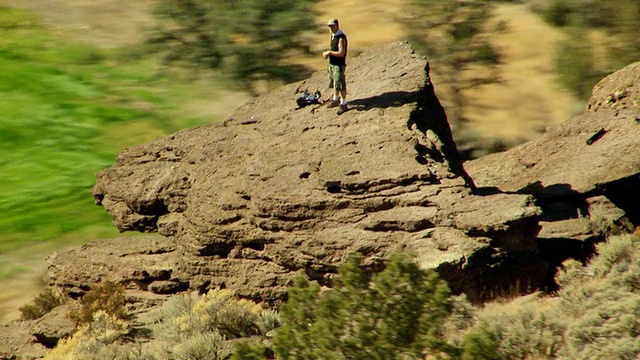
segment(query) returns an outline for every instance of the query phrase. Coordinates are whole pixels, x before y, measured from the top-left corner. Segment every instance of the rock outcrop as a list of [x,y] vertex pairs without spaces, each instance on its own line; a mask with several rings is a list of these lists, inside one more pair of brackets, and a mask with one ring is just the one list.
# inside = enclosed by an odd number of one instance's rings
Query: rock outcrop
[[[154,142],[133,147],[118,155],[115,165],[99,173],[94,192],[97,202],[105,207],[120,230],[156,231],[176,246],[175,262],[165,269],[171,276],[139,287],[156,293],[172,293],[187,289],[233,288],[242,296],[272,303],[282,300],[296,272],[301,271],[322,284],[329,286],[338,266],[353,252],[365,253],[366,266],[377,268],[392,251],[412,251],[423,266],[440,270],[455,292],[465,292],[474,301],[490,295],[494,283],[518,281],[538,287],[547,265],[538,255],[536,241],[539,211],[529,194],[472,195],[475,185],[463,168],[443,109],[430,82],[428,64],[404,42],[363,52],[348,64],[350,111],[338,117],[333,109],[296,108],[294,99],[301,90],[323,89],[327,76],[321,72],[302,82],[285,86],[238,109],[226,122],[184,131]],[[80,294],[91,282],[73,281],[67,276],[53,276],[55,284]],[[52,275],[63,264],[54,262],[51,269]],[[520,270],[533,268],[537,271],[513,271],[515,265]],[[138,271],[154,272],[138,267]]]
[[539,245],[548,258],[560,261],[568,256],[585,258],[590,254],[593,243],[601,240],[604,234],[616,228],[640,225],[640,126],[640,63],[634,63],[603,79],[595,86],[584,113],[577,116],[558,127],[550,129],[538,140],[526,143],[508,151],[483,157],[466,164],[466,168],[479,186],[496,188],[503,192],[533,195],[541,209]]
[[[412,253],[423,268],[436,269],[456,293],[464,293],[473,301],[482,301],[504,291],[525,291],[547,286],[554,266],[568,257],[587,259],[590,246],[615,227],[639,224],[640,138],[640,62],[605,78],[595,87],[586,112],[549,131],[538,140],[463,164],[459,156],[447,120],[429,77],[429,65],[402,42],[364,52],[348,63],[350,111],[340,116],[326,108],[295,108],[295,99],[301,90],[323,89],[326,75],[318,72],[305,81],[285,86],[238,109],[226,122],[183,131],[160,140],[130,148],[118,155],[114,165],[98,174],[94,194],[97,203],[104,206],[120,231],[158,232],[154,235],[127,237],[93,243],[49,257],[49,282],[77,299],[102,279],[126,284],[130,311],[140,322],[144,313],[175,293],[223,287],[235,289],[240,296],[274,304],[286,298],[286,288],[299,271],[329,287],[341,263],[355,251],[365,254],[365,266],[374,272],[384,266],[384,259],[397,250]],[[16,339],[9,344],[29,343],[35,352],[43,352],[41,344],[52,346],[61,334],[44,317],[31,325],[30,334],[43,341]],[[29,325],[15,323],[23,336]],[[0,356],[11,351],[0,347]]]

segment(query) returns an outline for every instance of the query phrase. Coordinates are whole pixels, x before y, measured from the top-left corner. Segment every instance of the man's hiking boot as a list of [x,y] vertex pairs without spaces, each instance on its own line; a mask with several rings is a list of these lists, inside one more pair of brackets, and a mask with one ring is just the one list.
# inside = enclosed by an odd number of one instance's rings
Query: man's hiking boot
[[332,108],[337,107],[340,103],[340,101],[338,100],[331,100],[327,105],[326,107],[328,108]]
[[340,105],[340,107],[337,112],[337,115],[340,115],[349,110],[348,109],[348,108],[346,104],[342,105]]

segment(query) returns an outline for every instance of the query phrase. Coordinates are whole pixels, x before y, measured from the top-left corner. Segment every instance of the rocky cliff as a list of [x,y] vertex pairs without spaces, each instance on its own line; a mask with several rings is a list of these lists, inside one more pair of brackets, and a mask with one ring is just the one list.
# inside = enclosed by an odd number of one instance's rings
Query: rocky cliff
[[[296,108],[295,99],[303,90],[324,89],[326,80],[323,72],[260,97],[238,109],[227,121],[183,131],[153,142],[133,147],[119,154],[114,165],[98,174],[93,196],[121,231],[157,232],[157,235],[130,237],[97,242],[49,257],[49,282],[77,299],[100,280],[108,279],[126,284],[133,312],[143,313],[174,293],[223,287],[236,290],[240,296],[274,304],[286,299],[286,289],[298,271],[329,287],[339,267],[354,251],[365,254],[365,266],[374,272],[384,266],[384,259],[397,250],[412,253],[422,267],[436,269],[456,293],[465,293],[472,301],[480,302],[506,290],[523,292],[554,286],[549,279],[555,266],[568,257],[587,259],[591,245],[614,227],[637,224],[640,171],[640,64],[632,65],[598,83],[586,111],[556,129],[550,129],[538,141],[462,164],[447,119],[429,77],[429,65],[404,42],[364,51],[348,63],[350,111],[338,116],[333,108],[315,107]],[[40,338],[55,338],[40,321]]]
[[[393,251],[411,251],[423,266],[440,270],[456,292],[464,292],[477,301],[488,294],[495,281],[508,282],[519,280],[536,288],[547,265],[539,258],[536,244],[539,210],[530,194],[498,194],[472,195],[475,187],[459,158],[447,120],[430,81],[425,59],[415,55],[407,44],[396,44],[364,52],[348,64],[350,111],[338,117],[333,109],[295,108],[293,100],[300,89],[322,89],[326,81],[323,72],[314,75],[306,81],[285,86],[240,108],[226,122],[185,131],[155,142],[134,147],[120,154],[112,167],[98,174],[93,196],[109,212],[120,230],[156,231],[175,245],[176,263],[166,265],[167,279],[151,279],[139,289],[165,293],[223,287],[235,288],[241,296],[269,302],[282,300],[295,272],[304,271],[311,278],[329,286],[338,266],[354,251],[365,253],[367,266],[377,268]],[[80,294],[91,283],[69,282],[67,277],[54,275],[70,292]],[[513,272],[515,265],[522,269],[532,267],[537,271]],[[152,273],[154,269],[139,268],[138,273]]]

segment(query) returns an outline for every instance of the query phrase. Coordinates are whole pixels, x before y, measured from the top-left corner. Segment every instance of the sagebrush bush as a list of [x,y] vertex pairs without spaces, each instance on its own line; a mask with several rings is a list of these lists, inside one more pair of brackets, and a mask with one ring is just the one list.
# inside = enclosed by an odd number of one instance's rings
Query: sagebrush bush
[[462,351],[461,360],[476,360],[480,359],[487,360],[501,360],[505,358],[496,350],[499,345],[499,341],[497,335],[487,328],[483,326],[481,326],[469,332],[464,337]]
[[570,359],[637,359],[640,354],[640,323],[638,319],[640,312],[640,295],[612,289],[608,288],[609,291],[602,292],[598,296],[583,304],[584,312],[582,316],[571,321],[565,334],[565,348],[559,353]]
[[253,341],[248,341],[244,340],[236,343],[233,348],[233,353],[229,360],[264,360],[267,349],[263,344]]
[[154,327],[154,333],[164,344],[160,357],[170,354],[175,358],[184,359],[222,359],[230,355],[232,351],[232,345],[229,340],[257,335],[263,336],[280,324],[278,314],[255,303],[244,299],[238,299],[232,290],[212,290],[204,295],[198,295],[194,293],[172,297],[164,306],[162,320]]
[[32,320],[40,318],[51,311],[53,309],[65,303],[64,296],[52,288],[48,287],[35,298],[31,304],[27,304],[19,308],[21,314],[21,318],[25,320]]
[[585,35],[580,33],[572,35],[569,39],[559,42],[556,61],[556,68],[559,74],[559,79],[563,85],[581,99],[588,99],[594,86],[601,78],[603,74],[596,71],[595,66],[595,61],[593,49],[590,44],[583,41]]
[[636,359],[640,354],[640,323],[637,316],[640,311],[640,237],[634,235],[612,236],[604,243],[599,244],[596,249],[598,255],[594,257],[586,268],[580,268],[573,263],[565,275],[561,272],[558,276],[565,284],[565,288],[559,294],[559,316],[567,316],[567,330],[565,334],[565,345],[559,354],[572,359],[612,358],[619,359]]
[[111,359],[142,360],[153,359],[143,355],[141,350],[137,351],[133,347],[124,345],[122,341],[129,331],[129,327],[127,323],[115,316],[109,314],[102,310],[97,310],[93,315],[93,321],[82,325],[74,335],[67,339],[62,339],[54,349],[44,357],[45,360],[94,360]]
[[95,313],[101,310],[108,314],[120,319],[125,319],[128,317],[126,309],[126,300],[123,286],[117,283],[109,281],[104,281],[98,284],[84,295],[79,302],[81,306],[69,313],[69,317],[76,323],[76,326],[91,323]]
[[558,27],[562,27],[568,25],[570,21],[570,18],[574,10],[568,0],[552,0],[543,12],[543,18],[550,24]]
[[455,354],[459,349],[445,342],[442,335],[445,322],[452,311],[451,294],[447,285],[435,272],[422,270],[406,256],[396,255],[389,260],[384,271],[369,277],[360,267],[362,256],[353,256],[339,270],[340,278],[333,290],[321,293],[318,283],[308,281],[305,276],[298,277],[294,287],[290,289],[288,301],[281,308],[282,327],[276,330],[273,342],[276,353],[280,359],[395,359],[422,358],[425,354],[440,355]]
[[193,334],[184,338],[175,346],[173,348],[171,353],[173,358],[177,360],[186,360],[221,359],[228,355],[230,351],[225,345],[225,338],[216,331],[208,331],[206,332]]
[[538,358],[571,359],[637,359],[640,355],[640,322],[636,314],[640,314],[640,236],[636,235],[612,236],[606,242],[596,245],[597,254],[586,267],[576,260],[565,261],[555,280],[561,287],[557,297],[537,299],[523,303],[491,304],[480,311],[476,325],[466,332],[467,337],[463,347],[489,355],[491,347],[495,346],[496,359],[534,359]]
[[562,336],[566,325],[551,313],[542,310],[539,303],[533,303],[520,304],[512,309],[503,308],[507,311],[496,312],[489,318],[483,318],[484,326],[499,340],[496,353],[505,359],[524,359],[530,357],[545,357],[553,355],[557,349],[558,343],[562,341]]

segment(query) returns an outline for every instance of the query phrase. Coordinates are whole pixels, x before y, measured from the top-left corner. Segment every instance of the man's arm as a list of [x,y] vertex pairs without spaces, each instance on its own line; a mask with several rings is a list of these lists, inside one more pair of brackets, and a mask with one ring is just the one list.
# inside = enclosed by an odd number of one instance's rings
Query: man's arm
[[332,55],[338,57],[345,57],[346,55],[346,40],[343,36],[339,41],[338,52],[332,52]]

